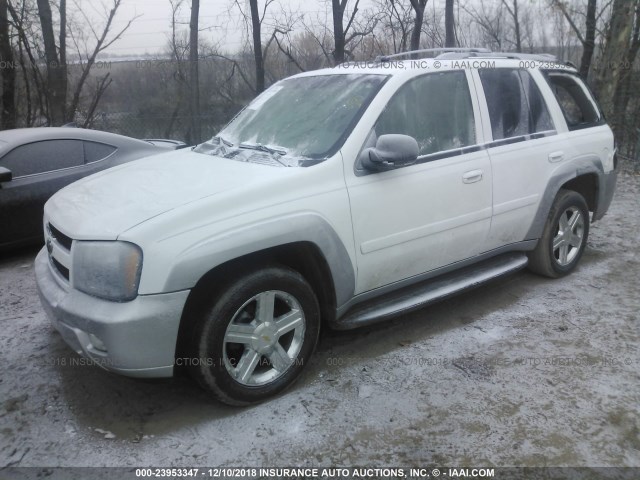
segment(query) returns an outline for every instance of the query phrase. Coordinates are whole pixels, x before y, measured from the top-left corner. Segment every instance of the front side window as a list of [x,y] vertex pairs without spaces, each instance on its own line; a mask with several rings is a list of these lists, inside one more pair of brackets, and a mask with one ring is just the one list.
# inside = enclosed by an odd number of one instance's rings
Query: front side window
[[84,165],[84,153],[82,141],[65,139],[63,140],[49,140],[31,143],[20,146],[7,153],[4,157],[0,158],[0,166],[7,168],[11,170],[14,178],[53,171],[73,167]]
[[413,79],[399,89],[389,102],[376,123],[375,132],[378,137],[387,134],[402,134],[411,136],[417,140],[421,156],[476,144],[475,122],[469,89],[465,73],[460,71],[429,74]]
[[[216,136],[237,148],[244,146],[261,146],[280,151],[286,156],[316,159],[326,158],[337,151],[350,133],[353,127],[387,78],[385,75],[355,74],[338,74],[293,78],[282,81],[270,88],[258,97]],[[195,150],[206,154],[206,148],[200,149]]]
[[480,69],[479,74],[487,103],[494,141],[553,130],[554,126],[544,100],[535,82],[529,73],[525,70],[500,68],[502,69]]
[[586,89],[581,86],[576,76],[571,74],[560,72],[548,72],[545,75],[550,86],[559,104],[562,111],[568,127],[571,130],[597,125],[602,122],[602,117],[595,103]]

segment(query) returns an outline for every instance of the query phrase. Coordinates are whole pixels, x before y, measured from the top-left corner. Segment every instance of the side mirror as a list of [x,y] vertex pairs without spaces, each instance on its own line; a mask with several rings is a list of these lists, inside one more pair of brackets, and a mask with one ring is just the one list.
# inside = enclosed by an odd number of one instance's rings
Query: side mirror
[[388,134],[379,136],[375,148],[368,148],[363,151],[361,155],[362,166],[369,170],[376,171],[384,171],[396,168],[410,165],[416,162],[419,154],[419,147],[417,141],[411,136],[399,134]]
[[0,183],[4,182],[8,182],[12,180],[12,171],[4,167],[0,167]]

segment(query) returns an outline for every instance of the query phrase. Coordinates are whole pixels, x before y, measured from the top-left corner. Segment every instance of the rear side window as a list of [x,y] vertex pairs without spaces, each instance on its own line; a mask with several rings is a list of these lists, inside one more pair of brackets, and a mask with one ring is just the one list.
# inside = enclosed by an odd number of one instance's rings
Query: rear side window
[[570,130],[580,129],[601,124],[603,120],[600,112],[595,102],[588,91],[579,79],[574,75],[562,72],[547,72],[545,75],[550,86],[558,102],[568,126]]
[[377,136],[388,134],[402,134],[414,137],[418,143],[420,156],[455,149],[475,144],[476,140],[474,115],[466,75],[461,71],[428,74],[409,81],[399,89],[389,102],[376,123],[375,130]]
[[96,162],[102,160],[112,154],[116,149],[116,147],[109,145],[101,143],[85,141],[84,146],[85,162],[88,163]]
[[498,140],[554,130],[554,126],[544,100],[534,80],[527,71],[516,69],[480,69],[479,73],[486,99],[492,128],[493,139]]
[[11,170],[14,177],[19,177],[47,172],[84,165],[84,157],[83,142],[78,140],[48,140],[23,145],[15,148],[0,159],[0,165]]

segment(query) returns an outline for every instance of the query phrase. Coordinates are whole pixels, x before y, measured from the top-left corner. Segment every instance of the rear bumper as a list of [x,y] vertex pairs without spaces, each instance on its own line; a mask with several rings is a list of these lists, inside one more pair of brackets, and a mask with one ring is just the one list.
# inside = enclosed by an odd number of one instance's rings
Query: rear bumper
[[599,186],[597,209],[594,213],[592,221],[600,220],[607,212],[611,204],[615,192],[617,181],[618,170],[616,168],[607,174],[604,174]]
[[[59,331],[66,343],[79,354],[91,359],[98,365],[110,371],[133,377],[168,377],[173,375],[175,349],[181,315],[188,296],[188,290],[164,294],[138,296],[135,300],[124,303],[117,303],[100,299],[70,288],[52,271],[45,247],[36,256],[35,269],[37,287],[42,305],[55,328]],[[102,344],[96,341],[96,336]]]

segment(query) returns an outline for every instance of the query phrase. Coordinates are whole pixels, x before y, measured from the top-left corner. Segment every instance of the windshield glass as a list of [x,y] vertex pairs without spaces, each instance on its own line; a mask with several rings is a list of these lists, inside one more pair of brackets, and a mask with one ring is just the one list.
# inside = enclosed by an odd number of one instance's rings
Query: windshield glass
[[293,158],[320,159],[326,158],[338,150],[387,77],[382,75],[349,74],[345,75],[328,75],[287,79],[277,83],[259,96],[213,139],[216,145],[224,140],[227,152],[232,145],[236,148],[246,148]]

